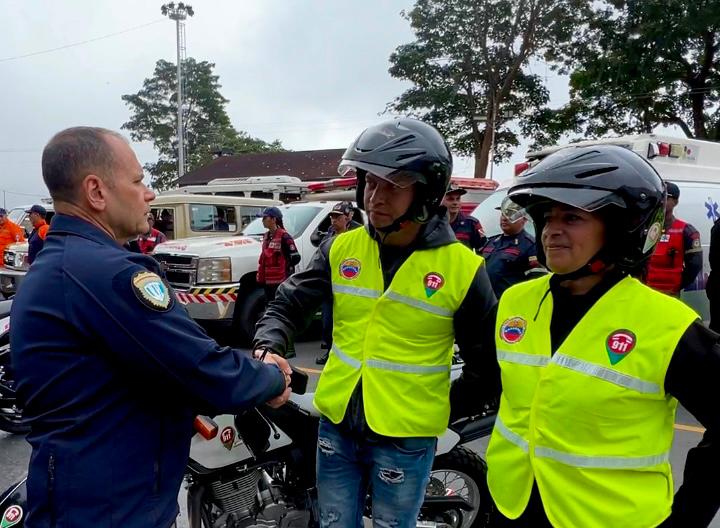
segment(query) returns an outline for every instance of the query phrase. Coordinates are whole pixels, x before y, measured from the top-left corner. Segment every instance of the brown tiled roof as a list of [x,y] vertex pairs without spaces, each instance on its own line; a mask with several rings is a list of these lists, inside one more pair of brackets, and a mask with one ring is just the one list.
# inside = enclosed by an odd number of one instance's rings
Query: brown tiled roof
[[337,168],[345,149],[328,149],[290,152],[264,153],[258,153],[218,157],[208,164],[187,173],[178,181],[179,186],[205,184],[211,180],[219,178],[231,178],[261,176],[272,176],[285,175],[297,177],[303,180],[319,180],[338,177]]

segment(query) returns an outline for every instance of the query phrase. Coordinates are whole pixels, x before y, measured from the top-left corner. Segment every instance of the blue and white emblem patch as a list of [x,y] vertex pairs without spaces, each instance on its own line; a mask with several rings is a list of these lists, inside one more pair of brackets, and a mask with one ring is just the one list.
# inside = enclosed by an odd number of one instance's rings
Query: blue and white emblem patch
[[170,308],[171,300],[169,288],[161,278],[161,277],[154,273],[146,271],[138,271],[132,277],[132,287],[137,298],[147,307],[157,311],[166,311]]

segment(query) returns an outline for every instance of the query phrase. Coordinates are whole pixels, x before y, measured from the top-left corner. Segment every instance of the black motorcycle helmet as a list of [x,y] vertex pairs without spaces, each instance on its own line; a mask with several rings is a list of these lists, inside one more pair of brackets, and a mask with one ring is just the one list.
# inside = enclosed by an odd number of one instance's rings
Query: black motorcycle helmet
[[[596,273],[613,263],[621,272],[632,273],[638,272],[652,253],[661,233],[664,218],[665,188],[662,180],[650,163],[629,149],[614,145],[597,145],[588,147],[569,147],[553,153],[516,178],[516,182],[509,190],[503,204],[503,212],[509,217],[525,214],[532,218],[539,242],[544,226],[544,213],[554,203],[561,203],[601,215],[606,225],[607,243],[583,268],[564,276],[574,278]],[[542,243],[537,243],[537,258],[544,266],[546,261]]]
[[452,170],[452,155],[442,135],[433,127],[416,119],[405,118],[387,121],[369,128],[362,132],[344,153],[338,170],[342,177],[353,171],[357,177],[356,201],[360,209],[364,207],[365,176],[369,172],[376,176],[396,185],[405,186],[417,184],[415,198],[407,212],[389,226],[382,229],[383,233],[399,230],[403,222],[409,221],[425,223],[438,212],[442,199],[448,187]]

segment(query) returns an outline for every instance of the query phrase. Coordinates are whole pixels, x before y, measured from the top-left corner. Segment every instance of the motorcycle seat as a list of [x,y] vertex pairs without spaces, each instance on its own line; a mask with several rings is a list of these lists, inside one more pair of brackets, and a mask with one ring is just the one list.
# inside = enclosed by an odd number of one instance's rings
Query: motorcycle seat
[[320,417],[320,414],[313,404],[314,393],[306,393],[301,395],[292,393],[289,399],[294,403],[300,408],[311,416]]

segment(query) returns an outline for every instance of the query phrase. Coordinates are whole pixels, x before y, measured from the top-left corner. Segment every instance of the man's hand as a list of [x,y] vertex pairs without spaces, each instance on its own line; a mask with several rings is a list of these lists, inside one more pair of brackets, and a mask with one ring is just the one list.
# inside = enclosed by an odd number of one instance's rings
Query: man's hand
[[[286,359],[278,355],[271,353],[266,353],[263,361],[264,363],[276,365],[284,375],[285,379],[285,389],[282,394],[267,402],[268,405],[274,408],[277,408],[285,404],[289,399],[291,393],[290,386],[292,371],[289,364]],[[264,350],[256,350],[252,353],[254,357],[259,358],[263,355]]]

